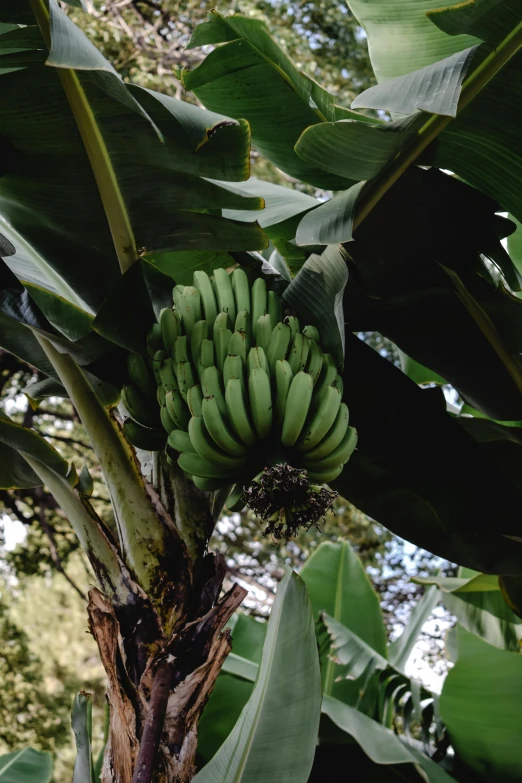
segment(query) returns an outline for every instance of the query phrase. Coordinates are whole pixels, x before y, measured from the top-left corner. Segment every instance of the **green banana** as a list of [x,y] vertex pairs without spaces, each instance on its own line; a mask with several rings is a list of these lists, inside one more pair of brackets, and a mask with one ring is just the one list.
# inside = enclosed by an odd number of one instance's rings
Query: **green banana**
[[330,454],[323,458],[318,460],[303,459],[303,466],[307,469],[316,472],[324,472],[329,470],[333,470],[336,466],[343,465],[347,462],[355,449],[357,444],[358,435],[356,429],[349,426],[340,444]]
[[284,322],[290,326],[292,339],[293,340],[299,331],[299,322],[297,317],[293,316],[287,316]]
[[194,485],[200,490],[210,492],[216,491],[222,487],[227,484],[228,479],[226,478],[216,479],[218,478],[207,478],[197,475],[192,476]]
[[158,426],[158,411],[156,405],[151,403],[140,393],[136,387],[131,384],[122,386],[121,399],[131,418],[143,426],[154,428]]
[[247,340],[247,334],[243,331],[235,331],[232,336],[228,345],[228,355],[235,355],[240,357],[246,366],[248,353],[250,347]]
[[244,310],[250,313],[251,306],[250,301],[250,287],[247,276],[243,269],[237,268],[232,272],[231,279],[232,287],[235,299],[236,309],[237,313]]
[[308,451],[318,444],[329,431],[333,425],[337,415],[341,402],[341,395],[338,389],[332,386],[325,386],[317,397],[314,397],[311,407],[310,414],[295,447],[302,451]]
[[236,355],[228,355],[224,363],[223,370],[223,384],[226,391],[228,380],[232,378],[237,378],[244,384],[244,365],[240,356]]
[[196,385],[197,381],[194,375],[190,362],[186,361],[187,362],[181,362],[177,364],[176,373],[180,392],[184,400],[186,401],[188,390],[192,387]]
[[281,441],[284,446],[289,447],[293,446],[297,440],[305,423],[312,398],[313,384],[311,376],[307,373],[300,371],[293,378],[288,393],[285,409],[281,437]]
[[310,339],[300,333],[297,333],[294,338],[291,344],[288,356],[288,360],[294,374],[296,374],[305,369],[310,347]]
[[177,390],[173,390],[166,393],[166,406],[171,418],[175,423],[177,428],[186,430],[190,416],[188,409],[179,391]]
[[222,377],[215,366],[205,368],[202,376],[202,380],[201,384],[204,397],[213,397],[217,404],[218,408],[222,415],[226,415],[227,408],[222,387]]
[[174,429],[169,433],[167,442],[170,447],[179,452],[190,451],[196,452],[195,450],[188,432],[178,429]]
[[233,333],[228,329],[221,329],[214,332],[214,340],[216,364],[221,373],[223,370],[224,362],[228,354],[228,347]]
[[214,366],[214,344],[212,340],[208,339],[203,339],[200,346],[199,361],[198,363],[202,365],[204,368]]
[[281,300],[279,296],[276,292],[272,291],[268,291],[267,300],[267,312],[271,320],[272,328],[274,328],[277,324],[283,320],[283,316]]
[[225,269],[222,268],[214,270],[214,286],[217,296],[218,309],[219,311],[228,313],[231,325],[235,323],[236,315],[236,306],[230,277]]
[[242,310],[237,313],[235,324],[235,331],[241,331],[246,333],[246,337],[248,346],[248,350],[251,347],[253,339],[252,321],[249,312],[246,310]]
[[208,324],[206,320],[200,320],[195,324],[191,334],[190,343],[192,361],[194,365],[197,365],[200,355],[201,344],[204,339],[208,339]]
[[263,369],[266,373],[269,370],[266,355],[262,347],[255,347],[250,349],[248,356],[247,364],[248,368],[249,375],[254,369],[258,368]]
[[266,439],[270,433],[273,418],[271,393],[269,376],[265,370],[261,368],[255,368],[249,373],[248,387],[251,413],[253,421],[254,427],[260,439]]
[[151,358],[154,357],[155,353],[159,350],[163,350],[164,346],[162,336],[162,331],[160,325],[155,322],[150,329],[147,335],[146,340],[146,344],[147,352]]
[[172,418],[169,413],[166,405],[160,408],[160,416],[161,422],[164,428],[169,435],[176,427],[176,422]]
[[267,351],[267,358],[271,373],[275,372],[276,361],[285,359],[289,347],[291,336],[291,332],[290,327],[286,324],[279,322],[273,330],[271,336]]
[[189,337],[196,323],[202,319],[201,302],[199,291],[195,286],[185,286],[180,314],[184,330]]
[[193,283],[200,293],[201,304],[205,319],[209,326],[210,336],[212,335],[214,323],[218,313],[217,305],[211,280],[206,272],[200,271],[195,271],[193,275]]
[[136,386],[141,393],[148,397],[153,397],[156,392],[156,385],[155,380],[147,362],[142,356],[134,353],[129,353],[127,357],[127,367],[129,378],[132,384]]
[[181,313],[182,306],[183,302],[183,297],[185,286],[183,285],[176,285],[173,290],[173,301],[175,306],[179,313]]
[[342,472],[345,465],[342,464],[325,471],[307,469],[307,473],[309,478],[313,481],[321,483],[328,483],[336,479]]
[[331,355],[327,353],[324,353],[322,359],[322,365],[321,372],[315,386],[314,392],[317,396],[321,391],[323,387],[331,385],[335,379],[337,373],[337,369],[334,361]]
[[288,392],[292,381],[293,375],[290,365],[286,360],[278,359],[275,364],[276,391],[275,412],[275,420],[279,427],[283,422]]
[[156,397],[159,405],[161,406],[166,404],[166,391],[163,385],[160,383],[157,388],[157,390]]
[[341,375],[337,374],[334,380],[331,385],[338,389],[342,397],[344,389],[344,384],[343,379]]
[[227,383],[226,388],[225,395],[228,417],[233,428],[236,434],[245,445],[252,446],[257,442],[257,437],[251,425],[246,403],[244,390],[242,380],[235,378],[230,378]]
[[320,375],[322,368],[322,357],[323,355],[318,343],[314,340],[310,338],[310,348],[306,367],[306,371],[310,374],[315,385]]
[[163,362],[167,357],[166,352],[162,349],[157,351],[154,355],[152,362],[152,366],[153,372],[157,385],[161,384],[160,369]]
[[227,329],[235,322],[232,322],[227,312],[220,312],[215,319],[213,333],[215,339],[217,329],[218,330],[223,329]]
[[224,452],[233,456],[243,456],[246,452],[245,446],[242,444],[230,433],[228,425],[221,414],[215,397],[205,397],[202,404],[202,414],[205,425],[211,437],[214,441]]
[[270,316],[267,314],[260,317],[255,324],[255,334],[257,347],[262,347],[266,353],[268,349],[272,332],[272,325]]
[[225,503],[226,508],[231,512],[240,512],[244,509],[245,505],[245,501],[243,499],[244,489],[242,483],[236,483],[229,494]]
[[187,404],[189,409],[192,416],[200,416],[203,397],[201,389],[199,385],[195,385],[188,390],[187,395]]
[[302,333],[310,339],[315,341],[320,346],[320,335],[319,331],[314,325],[308,325],[303,328]]
[[234,471],[214,464],[209,462],[193,452],[183,452],[178,459],[178,464],[182,470],[191,475],[209,479],[229,478],[234,475]]
[[123,426],[123,431],[126,438],[131,444],[137,448],[148,451],[159,451],[164,448],[166,440],[165,432],[159,429],[152,429],[141,425],[129,418],[124,421]]
[[172,365],[172,361],[168,356],[161,364],[159,372],[162,386],[164,387],[165,391],[178,388],[178,384],[177,379]]
[[192,417],[189,423],[189,434],[192,445],[198,454],[204,459],[214,464],[228,469],[237,471],[243,467],[246,463],[246,456],[238,457],[234,457],[227,454],[217,447],[209,433],[202,417]]
[[177,337],[182,334],[181,324],[178,312],[168,308],[163,308],[160,313],[159,322],[162,333],[162,338],[165,349],[170,356],[173,356],[173,351]]
[[267,296],[266,283],[263,278],[257,278],[252,287],[251,299],[252,301],[252,308],[251,312],[252,318],[252,324],[255,326],[261,316],[265,315],[267,310]]
[[189,338],[185,334],[177,338],[175,343],[174,356],[176,364],[189,361],[188,342]]
[[306,452],[306,460],[319,460],[327,456],[338,447],[343,439],[348,428],[349,420],[349,411],[346,403],[341,403],[334,423],[327,434],[323,438],[315,447]]

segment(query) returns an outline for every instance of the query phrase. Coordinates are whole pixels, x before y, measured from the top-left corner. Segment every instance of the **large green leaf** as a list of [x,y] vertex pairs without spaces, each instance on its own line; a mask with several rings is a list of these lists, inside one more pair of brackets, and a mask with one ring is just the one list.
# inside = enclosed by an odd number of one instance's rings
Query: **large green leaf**
[[358,447],[342,474],[332,485],[343,497],[400,536],[442,557],[483,572],[497,574],[520,574],[522,558],[520,514],[522,495],[517,470],[511,477],[499,462],[482,449],[486,445],[475,442],[446,411],[445,400],[430,389],[424,390],[408,379],[399,369],[346,330],[345,400],[350,410],[351,422],[359,432]]
[[388,657],[391,665],[400,670],[404,670],[425,623],[429,619],[440,599],[436,587],[431,587],[424,592],[424,594],[421,599],[413,608],[409,619],[401,634],[396,641],[392,642],[388,648]]
[[87,553],[104,590],[118,602],[125,603],[129,596],[129,585],[114,546],[102,522],[85,498],[81,498],[76,489],[78,482],[78,474],[45,439],[34,431],[14,422],[0,411],[0,436],[1,450],[6,454],[6,447],[15,452],[13,467],[23,458],[29,468],[24,472],[19,472],[16,477],[22,487],[28,486],[28,474],[37,476],[39,480],[38,484],[44,484],[53,496],[65,514],[79,540],[83,550]]
[[50,783],[52,774],[52,759],[50,753],[37,751],[31,748],[25,748],[0,756],[0,780],[3,783]]
[[2,442],[0,445],[0,489],[12,489],[38,487],[42,485],[42,481],[39,477],[29,466],[20,454],[10,446]]
[[520,651],[522,640],[522,619],[513,612],[504,599],[499,584],[498,577],[481,574],[473,571],[465,576],[461,575],[457,578],[434,577],[426,579],[414,579],[424,584],[431,584],[440,589],[440,596],[448,611],[455,616],[462,627],[496,647],[513,651]]
[[196,27],[190,47],[227,42],[211,52],[202,64],[192,71],[183,71],[183,80],[186,87],[194,91],[205,106],[233,117],[247,118],[251,126],[253,143],[262,154],[287,173],[317,187],[339,189],[348,187],[351,183],[336,173],[325,173],[312,162],[305,162],[296,155],[294,146],[301,133],[310,125],[345,118],[355,118],[367,122],[372,120],[334,104],[334,98],[297,68],[270,35],[263,22],[236,14],[225,18],[213,10],[209,16],[209,21]]
[[365,91],[351,103],[354,108],[369,108],[384,109],[406,115],[412,114],[419,110],[436,114],[456,116],[461,87],[466,74],[477,51],[477,46],[460,51],[423,69],[409,73],[402,77],[396,77]]
[[[401,670],[389,662],[386,656],[381,655],[350,629],[324,612],[322,617],[331,645],[330,656],[336,663],[336,678],[342,682],[355,680],[357,684],[357,698],[352,700],[351,705],[390,728],[400,719],[404,731],[409,734],[412,718],[415,712],[415,721],[421,728],[427,744],[433,719],[433,711],[425,709],[428,705],[433,703],[433,696],[418,681],[411,679]],[[350,703],[342,689],[338,689],[337,693],[330,693],[324,688],[325,695],[332,695],[346,703]],[[424,709],[420,707],[420,699],[424,700]]]
[[[267,242],[258,227],[233,223],[215,215],[204,214],[199,210],[261,206],[260,199],[246,198],[201,179],[201,175],[221,180],[246,178],[248,171],[249,132],[247,125],[194,107],[179,106],[183,102],[127,87],[53,1],[51,8],[52,67],[41,65],[4,74],[1,119],[4,145],[12,144],[12,169],[0,180],[0,212],[11,224],[16,235],[21,236],[40,263],[31,265],[32,282],[57,290],[56,277],[48,273],[51,268],[90,306],[96,309],[118,277],[119,268],[98,186],[102,188],[107,209],[107,188],[111,207],[119,212],[120,223],[129,225],[138,249],[170,248],[251,249],[262,247]],[[0,6],[0,21],[20,20],[36,31],[35,18],[28,3],[15,15],[7,3]],[[89,160],[75,120],[88,122],[88,129],[82,126],[83,138],[96,147]],[[9,264],[20,278],[28,271],[26,262],[18,269],[16,256]],[[34,50],[46,54],[46,47],[41,36]]]
[[[372,587],[359,559],[347,541],[341,542],[323,542],[307,560],[301,571],[301,576],[308,589],[315,619],[319,619],[321,613],[325,612],[349,628],[380,655],[386,656],[386,636],[378,598]],[[359,691],[364,683],[338,679],[340,674],[340,668],[329,655],[329,645],[326,646],[321,657],[321,671],[324,692],[354,705],[359,699]]]
[[373,588],[359,558],[347,541],[334,542],[326,541],[320,544],[307,560],[300,573],[309,593],[315,619],[324,611],[349,628],[382,656],[386,656],[386,635],[378,597]]
[[452,744],[459,757],[483,780],[494,783],[520,780],[522,772],[520,749],[522,741],[522,723],[520,719],[520,694],[522,690],[522,656],[518,653],[497,649],[461,628],[457,628],[458,658],[454,667],[447,675],[440,700],[440,710],[441,716],[448,729]]
[[[476,187],[497,199],[503,208],[522,218],[522,158],[516,141],[520,118],[519,104],[511,98],[520,88],[522,77],[522,57],[519,51],[522,41],[519,0],[479,0],[463,4],[451,2],[441,11],[435,2],[411,0],[394,5],[383,0],[371,3],[354,0],[349,5],[367,31],[372,62],[379,81],[402,75],[402,81],[384,81],[369,100],[359,99],[359,103],[400,111],[407,109],[404,99],[408,93],[413,71],[429,65],[424,71],[416,74],[419,92],[425,90],[429,96],[449,56],[464,51],[481,39],[488,44],[488,60],[484,60],[485,52],[469,69],[462,93],[466,95],[465,109],[451,122],[438,124],[437,142],[428,162],[453,171]],[[454,92],[451,81],[443,89]],[[427,137],[431,131],[427,123],[425,128]],[[393,37],[394,45],[391,49],[388,43]]]
[[518,355],[521,350],[522,302],[499,282],[498,275],[490,271],[508,259],[498,238],[514,228],[497,215],[498,204],[455,178],[434,170],[410,169],[355,232],[355,240],[345,246],[351,257],[351,272],[345,294],[344,311],[351,331],[379,331],[390,339],[407,355],[451,383],[466,401],[495,419],[512,420],[522,418],[522,374]]
[[428,783],[451,783],[454,779],[439,766],[422,753],[402,743],[396,734],[357,710],[329,696],[324,696],[323,700],[322,711],[337,727],[350,736],[361,746],[365,753],[374,763],[384,765],[394,765],[411,764],[418,772],[418,780],[430,781]]
[[252,617],[239,613],[233,616],[232,635],[232,652],[227,656],[198,726],[198,754],[204,762],[209,761],[230,734],[251,694],[258,670],[258,665],[261,660],[267,626],[266,622],[258,622]]
[[339,367],[344,365],[344,332],[343,295],[348,277],[346,265],[346,254],[341,245],[326,247],[321,255],[313,254],[308,258],[296,276],[284,291],[283,301],[307,323],[316,325],[321,330],[321,343],[323,350],[330,353]]
[[306,783],[311,770],[319,723],[321,698],[319,664],[311,605],[303,581],[287,568],[285,576],[279,587],[269,621],[258,677],[250,698],[232,732],[214,757],[193,779],[198,783],[220,783],[289,780]]

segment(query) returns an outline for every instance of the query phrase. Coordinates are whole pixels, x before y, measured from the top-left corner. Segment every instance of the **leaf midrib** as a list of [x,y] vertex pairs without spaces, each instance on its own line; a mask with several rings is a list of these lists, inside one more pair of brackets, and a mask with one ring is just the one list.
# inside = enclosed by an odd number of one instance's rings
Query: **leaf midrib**
[[0,778],[2,778],[3,777],[5,772],[25,753],[30,749],[27,748],[22,748],[18,753],[11,761],[0,770]]
[[[268,688],[268,684],[273,665],[275,651],[282,614],[284,597],[283,595],[273,637],[274,642],[271,648],[265,677],[256,709],[249,734],[247,743],[241,755],[238,768],[233,780],[237,782],[241,781],[247,763],[250,750],[252,746],[259,722],[265,696]],[[227,771],[231,768],[229,763]]]
[[[342,588],[344,572],[346,542],[342,542],[340,557],[340,564],[337,575],[336,589],[334,607],[334,618],[340,622],[341,618],[343,592]],[[335,664],[331,659],[328,653],[325,677],[324,690],[325,695],[331,696],[333,685],[335,669]]]

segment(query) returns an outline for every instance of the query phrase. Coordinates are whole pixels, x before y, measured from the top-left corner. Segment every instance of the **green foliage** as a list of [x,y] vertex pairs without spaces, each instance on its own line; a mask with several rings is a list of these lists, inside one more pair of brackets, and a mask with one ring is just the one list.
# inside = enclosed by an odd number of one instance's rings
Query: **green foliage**
[[461,760],[485,781],[514,781],[520,779],[520,755],[518,751],[522,736],[517,695],[522,685],[522,658],[519,653],[506,650],[500,650],[461,628],[457,628],[458,657],[455,666],[448,675],[440,700],[440,713],[448,728],[455,749]]
[[46,753],[42,753],[31,748],[24,748],[13,753],[0,756],[0,779],[5,783],[49,783],[52,771],[52,760],[50,755]]
[[[457,626],[458,654],[457,664],[447,676],[440,701],[440,717],[437,698],[400,670],[406,659],[405,648],[416,640],[423,622],[429,617],[436,602],[433,587],[425,594],[403,635],[406,641],[393,644],[380,652],[355,632],[354,625],[364,634],[375,633],[379,620],[373,608],[373,621],[368,620],[360,609],[365,605],[371,607],[371,589],[363,570],[346,543],[336,545],[322,544],[303,570],[313,604],[337,605],[346,625],[322,613],[331,643],[324,648],[336,664],[336,679],[355,678],[360,698],[350,701],[350,692],[338,688],[334,695],[324,691],[328,683],[323,683],[322,719],[319,732],[319,740],[311,780],[318,779],[334,766],[331,759],[348,758],[347,735],[365,752],[369,780],[394,778],[392,772],[409,780],[427,780],[434,783],[471,779],[476,772],[485,780],[511,781],[520,776],[520,761],[516,753],[520,723],[516,719],[520,654],[506,650],[499,650]],[[240,617],[232,630],[234,654],[227,660],[203,719],[204,739],[201,749],[203,756],[222,740],[224,731],[230,731],[229,718],[241,710],[249,688],[256,679],[256,664],[259,659],[259,623]],[[358,598],[358,608],[346,607],[343,613],[339,592],[339,584],[351,586],[350,594]],[[468,575],[468,586],[474,578],[475,593],[488,578]],[[487,705],[494,702],[495,706],[495,730],[490,725],[491,710]],[[396,659],[401,652],[403,662],[394,667],[387,658]],[[457,753],[456,758],[446,754],[449,743]],[[453,579],[455,588],[465,579]],[[485,607],[483,611],[485,621],[489,612]],[[320,624],[318,640],[322,640]],[[326,745],[328,752],[320,751]]]
[[315,639],[312,611],[306,589],[300,578],[289,569],[280,585],[268,624],[257,678],[251,695],[230,735],[213,758],[193,779],[199,783],[257,783],[272,778],[284,780],[291,776],[299,783],[306,783],[312,766],[314,749],[318,730],[321,698],[319,664]]

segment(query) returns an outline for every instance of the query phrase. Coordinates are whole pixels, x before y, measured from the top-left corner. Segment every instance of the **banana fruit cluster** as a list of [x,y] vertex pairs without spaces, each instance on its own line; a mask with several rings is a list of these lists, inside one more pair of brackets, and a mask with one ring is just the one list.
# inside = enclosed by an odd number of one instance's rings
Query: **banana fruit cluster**
[[349,409],[342,401],[343,383],[332,356],[322,351],[319,330],[313,326],[301,328],[296,316],[283,317],[281,298],[274,291],[268,291],[264,278],[257,278],[251,288],[244,270],[237,268],[229,275],[225,269],[216,269],[212,279],[203,271],[195,271],[192,286],[174,286],[172,309],[165,308],[147,336],[148,360],[133,354],[128,363],[130,383],[122,390],[122,400],[131,417],[124,425],[127,438],[139,448],[162,449],[161,425],[167,433],[169,447],[179,453],[178,464],[199,489],[210,491],[233,484],[237,485],[226,506],[245,505],[243,488],[251,485],[254,478],[270,467],[287,464],[318,486],[336,479],[356,446],[357,433],[349,424]]

